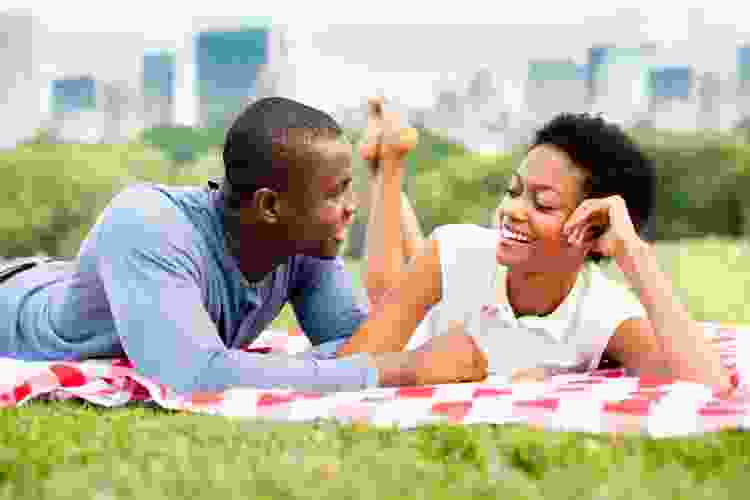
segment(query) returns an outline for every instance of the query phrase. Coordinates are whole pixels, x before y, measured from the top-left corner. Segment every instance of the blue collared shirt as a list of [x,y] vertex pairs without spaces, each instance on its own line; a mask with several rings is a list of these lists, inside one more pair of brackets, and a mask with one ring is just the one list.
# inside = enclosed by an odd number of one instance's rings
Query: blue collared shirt
[[[340,259],[325,260],[295,255],[275,270],[265,284],[258,287],[248,286],[235,259],[225,247],[222,192],[198,187],[183,188],[141,183],[124,190],[109,203],[82,244],[77,259],[68,263],[45,264],[19,274],[0,286],[0,353],[25,353],[41,359],[57,359],[70,354],[80,359],[127,355],[140,373],[183,392],[222,390],[232,386],[279,387],[321,391],[357,390],[378,385],[378,375],[367,353],[335,359],[336,348],[352,335],[367,316],[367,306]],[[272,322],[287,301],[291,303],[301,327],[315,348],[298,356],[248,353],[237,349],[252,342]]]

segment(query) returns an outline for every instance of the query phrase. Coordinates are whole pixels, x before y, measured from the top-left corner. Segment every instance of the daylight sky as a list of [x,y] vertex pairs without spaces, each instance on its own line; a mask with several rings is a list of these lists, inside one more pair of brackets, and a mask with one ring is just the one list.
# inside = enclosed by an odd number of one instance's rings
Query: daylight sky
[[[583,63],[584,48],[593,36],[601,38],[612,36],[614,41],[627,40],[631,34],[627,28],[618,31],[618,23],[613,16],[617,7],[634,7],[640,10],[644,20],[640,30],[650,40],[669,44],[687,39],[688,8],[700,6],[707,23],[725,26],[714,32],[740,42],[750,41],[750,2],[715,0],[711,2],[681,1],[679,9],[671,2],[648,0],[613,1],[497,2],[466,0],[459,2],[428,2],[379,0],[375,2],[293,2],[285,0],[264,3],[268,10],[257,12],[250,10],[258,3],[250,1],[181,2],[142,0],[119,2],[91,2],[87,0],[3,0],[3,8],[25,7],[30,9],[51,33],[136,33],[155,47],[178,47],[183,43],[195,17],[261,15],[289,25],[289,34],[294,43],[292,54],[296,72],[296,97],[314,105],[331,109],[335,103],[352,104],[378,87],[397,94],[408,104],[426,105],[432,102],[436,80],[447,78],[445,73],[455,69],[459,78],[485,60],[506,66],[522,67],[526,57],[574,57]],[[735,56],[728,45],[715,49],[718,37],[709,34],[694,43],[687,52],[691,62],[728,66]],[[477,24],[510,26],[482,50],[473,50],[477,45],[471,25]],[[394,24],[413,25],[405,30],[371,31],[338,29],[328,30],[328,25]],[[413,26],[439,24],[465,25],[446,41],[438,31]],[[576,37],[576,27],[586,24],[580,39]],[[453,62],[444,63],[448,50],[452,50]],[[75,54],[76,61],[94,54]],[[589,21],[609,16],[608,22]],[[469,43],[471,47],[462,48],[462,42]]]

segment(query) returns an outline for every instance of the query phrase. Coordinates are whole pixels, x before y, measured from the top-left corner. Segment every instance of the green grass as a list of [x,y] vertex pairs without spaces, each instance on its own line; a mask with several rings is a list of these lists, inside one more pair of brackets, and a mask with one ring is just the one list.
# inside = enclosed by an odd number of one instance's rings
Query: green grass
[[[521,426],[428,426],[412,432],[328,423],[290,424],[179,413],[140,406],[106,409],[82,403],[35,401],[24,407],[0,410],[0,498],[46,499],[51,498],[138,498],[206,498],[226,500],[236,498],[370,498],[380,500],[402,498],[448,499],[471,498],[624,498],[741,498],[746,492],[746,471],[750,466],[750,434],[737,432],[722,432],[694,438],[657,440],[633,437],[613,442],[609,436],[539,431]],[[657,246],[662,266],[672,273],[677,288],[696,318],[750,322],[748,285],[743,280],[750,275],[749,244],[710,239]],[[276,326],[293,326],[295,318],[287,310]],[[352,261],[347,264],[356,272],[360,264]]]

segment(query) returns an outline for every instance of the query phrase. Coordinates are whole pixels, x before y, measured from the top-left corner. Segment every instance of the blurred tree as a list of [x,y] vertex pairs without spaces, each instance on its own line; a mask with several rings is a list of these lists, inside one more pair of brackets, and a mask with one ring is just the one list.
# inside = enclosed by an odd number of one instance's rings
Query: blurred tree
[[141,135],[141,139],[144,144],[157,148],[171,161],[171,167],[167,177],[169,183],[173,183],[187,163],[191,163],[206,155],[212,147],[219,146],[224,142],[224,130],[216,129],[202,129],[185,126],[172,126],[170,127],[158,127],[145,130]]

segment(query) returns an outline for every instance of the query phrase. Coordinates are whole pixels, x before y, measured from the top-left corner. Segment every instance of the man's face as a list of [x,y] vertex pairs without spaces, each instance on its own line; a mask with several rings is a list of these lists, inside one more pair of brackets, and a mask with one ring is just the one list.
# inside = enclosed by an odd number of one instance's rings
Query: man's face
[[356,203],[352,187],[352,146],[343,140],[319,140],[311,145],[312,153],[299,170],[291,174],[288,205],[293,208],[287,219],[286,226],[289,240],[295,248],[295,253],[321,258],[335,258],[339,253],[346,235],[347,227],[351,224],[356,208]]

